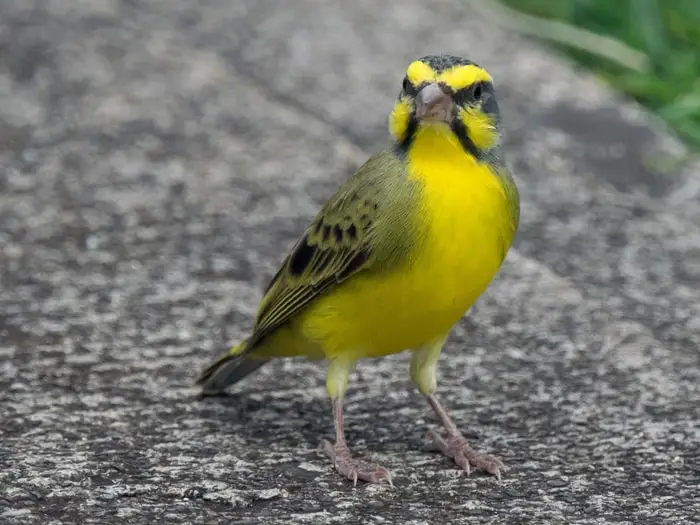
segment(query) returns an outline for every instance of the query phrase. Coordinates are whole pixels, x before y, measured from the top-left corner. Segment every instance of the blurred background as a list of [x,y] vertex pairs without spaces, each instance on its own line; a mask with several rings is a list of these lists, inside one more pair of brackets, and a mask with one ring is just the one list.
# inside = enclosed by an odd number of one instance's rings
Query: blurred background
[[484,4],[495,16],[511,22],[526,34],[542,38],[558,50],[579,64],[604,78],[612,87],[633,98],[663,118],[676,133],[696,152],[700,147],[700,3],[695,0],[621,0],[617,1],[597,0],[500,0],[511,11],[499,9],[491,2],[470,1],[469,4]]

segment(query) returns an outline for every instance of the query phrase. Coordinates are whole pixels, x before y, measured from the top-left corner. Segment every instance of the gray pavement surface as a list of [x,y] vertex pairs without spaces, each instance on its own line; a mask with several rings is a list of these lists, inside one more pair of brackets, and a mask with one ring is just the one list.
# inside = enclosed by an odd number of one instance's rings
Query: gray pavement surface
[[[654,161],[681,150],[656,121],[551,53],[489,25],[458,3],[436,0],[375,1],[166,0],[2,0],[0,14],[0,524],[131,524],[474,523],[687,524],[700,522],[700,168],[690,165],[665,173],[654,171]],[[326,196],[387,138],[386,120],[408,61],[435,51],[462,54],[488,67],[497,81],[507,128],[510,159],[523,196],[522,225],[516,244],[496,282],[452,336],[441,366],[440,395],[474,445],[502,456],[511,469],[501,482],[481,474],[464,477],[425,443],[426,431],[438,423],[408,381],[406,355],[361,363],[353,377],[347,404],[348,436],[358,457],[380,462],[393,470],[397,488],[351,486],[336,475],[316,450],[320,438],[332,436],[331,419],[321,365],[293,360],[267,366],[227,397],[196,401],[191,378],[213,356],[247,332],[261,291],[283,256]]]

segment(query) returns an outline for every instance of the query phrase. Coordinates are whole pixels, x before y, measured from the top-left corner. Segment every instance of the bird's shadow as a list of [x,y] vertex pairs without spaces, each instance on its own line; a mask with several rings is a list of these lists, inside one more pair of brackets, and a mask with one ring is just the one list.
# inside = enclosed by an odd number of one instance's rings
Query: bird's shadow
[[333,427],[330,406],[326,399],[297,398],[291,395],[287,398],[281,398],[271,392],[258,391],[254,393],[248,392],[220,393],[212,395],[200,395],[195,399],[199,403],[205,405],[209,404],[225,408],[228,414],[223,420],[219,410],[210,412],[203,409],[201,416],[207,419],[218,419],[222,432],[233,433],[253,442],[269,442],[273,440],[280,444],[317,446],[321,437],[332,438]]
[[[254,392],[229,392],[197,397],[198,402],[224,408],[229,414],[222,419],[221,410],[210,411],[203,410],[201,415],[207,419],[216,419],[221,431],[238,435],[246,440],[264,445],[272,442],[296,447],[300,445],[316,449],[322,439],[334,440],[334,426],[330,401],[325,397],[314,398],[293,396],[281,397],[274,391],[259,390]],[[352,401],[352,392],[349,392],[345,421],[346,441],[360,454],[391,450],[392,454],[420,450],[429,454],[436,450],[426,439],[429,428],[441,430],[437,420],[432,421],[430,411],[422,409],[423,399],[416,395],[409,396],[405,403],[416,408],[416,415],[427,416],[425,424],[416,425],[415,417],[406,413],[389,418],[379,415],[373,417],[372,412],[376,407],[361,406]]]

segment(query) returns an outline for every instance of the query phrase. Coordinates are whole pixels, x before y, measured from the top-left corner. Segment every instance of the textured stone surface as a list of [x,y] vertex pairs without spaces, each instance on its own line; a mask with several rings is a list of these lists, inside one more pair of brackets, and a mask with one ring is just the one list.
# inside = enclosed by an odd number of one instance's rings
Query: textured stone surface
[[[679,150],[644,114],[540,48],[488,26],[459,4],[434,0],[327,2],[128,0],[2,0],[0,16],[0,523],[34,524],[263,523],[575,523],[691,524],[700,514],[700,207],[700,169],[657,173],[650,167],[661,154]],[[491,69],[500,90],[513,166],[523,195],[522,227],[515,247],[497,281],[455,332],[441,365],[440,396],[475,445],[501,455],[511,468],[501,483],[480,474],[463,478],[425,443],[426,430],[437,423],[408,381],[406,356],[359,364],[348,397],[348,434],[357,456],[381,462],[395,471],[396,488],[352,487],[334,474],[316,450],[319,439],[332,434],[321,366],[301,361],[280,362],[264,368],[227,398],[195,401],[191,381],[196,370],[248,329],[263,286],[315,210],[342,180],[385,140],[387,115],[409,59],[440,51],[466,55]]]

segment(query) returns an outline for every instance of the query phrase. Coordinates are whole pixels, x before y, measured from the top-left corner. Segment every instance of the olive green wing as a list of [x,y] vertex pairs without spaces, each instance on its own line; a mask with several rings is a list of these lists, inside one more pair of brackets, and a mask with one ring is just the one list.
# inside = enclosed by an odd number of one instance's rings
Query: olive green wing
[[507,205],[507,212],[510,219],[507,224],[507,230],[501,235],[501,246],[500,254],[502,263],[509,250],[514,237],[518,229],[520,221],[520,198],[517,186],[508,168],[503,164],[496,164],[492,169],[501,181]]
[[288,321],[324,292],[359,272],[371,268],[377,257],[373,249],[376,221],[381,212],[380,186],[368,179],[357,179],[355,184],[336,194],[322,209],[293,248],[268,286],[258,309],[252,340],[257,342]]

